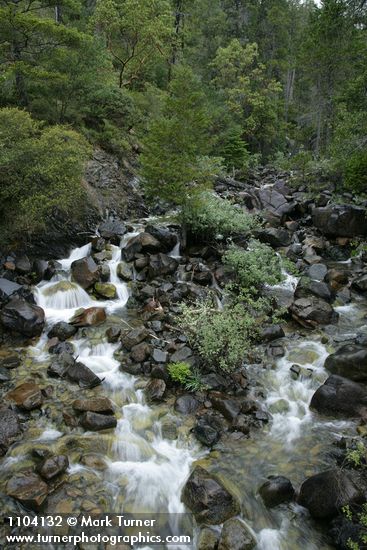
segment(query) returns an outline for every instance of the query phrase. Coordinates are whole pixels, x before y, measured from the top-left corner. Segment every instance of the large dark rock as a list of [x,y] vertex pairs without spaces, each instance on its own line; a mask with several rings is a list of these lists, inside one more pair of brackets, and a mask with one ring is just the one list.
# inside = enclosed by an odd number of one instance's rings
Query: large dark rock
[[9,300],[12,295],[19,293],[22,288],[22,286],[14,282],[4,278],[0,278],[0,302],[5,302]]
[[196,519],[199,523],[214,524],[219,524],[240,513],[240,505],[238,499],[228,491],[220,480],[208,472],[203,468],[197,465],[191,474],[183,489],[182,500],[187,507],[192,511]]
[[69,353],[64,352],[51,359],[51,363],[47,370],[47,374],[52,377],[61,378],[65,377],[67,372],[68,368],[75,364],[75,360],[73,356]]
[[1,309],[0,318],[2,324],[6,329],[14,331],[28,337],[38,336],[42,333],[45,323],[45,314],[43,309],[36,305],[28,303],[27,301],[21,298],[13,298]]
[[302,506],[308,509],[312,517],[316,519],[329,519],[337,515],[343,506],[349,505],[364,501],[364,491],[366,487],[365,483],[361,482],[360,476],[354,471],[338,469],[332,469],[315,475],[307,479],[301,486],[297,502]]
[[88,411],[81,416],[80,421],[81,426],[87,430],[94,431],[99,431],[107,429],[115,428],[117,424],[117,421],[115,417],[111,415],[106,415]]
[[290,232],[283,228],[276,228],[270,227],[255,232],[255,237],[262,242],[268,244],[274,248],[283,247],[289,246],[292,240],[292,236]]
[[31,381],[21,384],[11,391],[6,394],[7,399],[12,401],[20,408],[26,410],[32,410],[41,407],[43,402],[43,397],[40,389],[38,385]]
[[19,420],[17,414],[13,410],[5,408],[0,408],[0,456],[3,456],[7,451],[10,445],[20,433],[20,425]]
[[359,292],[366,292],[367,290],[367,274],[365,274],[361,276],[354,280],[353,285],[354,288]]
[[189,394],[185,394],[177,398],[175,402],[175,410],[180,413],[186,415],[194,413],[200,407],[200,403],[193,395]]
[[27,255],[23,255],[18,257],[15,259],[15,268],[18,273],[22,275],[26,275],[26,274],[30,273],[31,269],[32,269],[32,265]]
[[353,237],[359,235],[367,235],[367,223],[366,210],[363,208],[351,205],[330,205],[325,207],[314,208],[312,215],[313,224],[324,234],[336,237]]
[[294,301],[289,308],[292,316],[298,323],[307,328],[314,328],[320,325],[324,325],[336,323],[338,318],[338,313],[334,311],[330,304],[323,300],[315,296],[311,296],[307,298],[300,298]]
[[132,261],[135,258],[136,254],[143,253],[151,253],[153,254],[161,250],[162,246],[160,242],[154,237],[148,233],[143,232],[129,240],[125,247],[122,251],[122,255],[124,259],[128,262]]
[[78,329],[74,326],[62,321],[60,321],[54,325],[48,333],[48,338],[52,338],[56,337],[62,342],[75,335]]
[[359,346],[355,344],[349,344],[342,347],[332,354],[327,357],[324,366],[331,373],[356,381],[367,381],[367,348],[363,346]]
[[266,326],[262,329],[260,339],[268,342],[284,337],[285,335],[284,331],[281,325],[277,324],[272,325]]
[[209,397],[212,404],[213,408],[220,412],[228,421],[233,422],[240,412],[242,407],[241,402],[237,400],[219,392],[212,392]]
[[145,232],[151,235],[161,243],[161,250],[164,252],[170,252],[174,247],[177,243],[177,235],[168,229],[164,227],[160,226],[155,226],[150,224],[145,228]]
[[60,475],[66,471],[69,466],[69,461],[67,455],[59,455],[47,458],[37,467],[37,471],[41,476],[43,478],[48,481]]
[[96,326],[102,324],[106,319],[106,312],[104,308],[96,307],[90,307],[90,308],[78,310],[75,314],[70,320],[70,324],[74,325],[76,327],[83,327]]
[[100,234],[102,238],[109,240],[113,243],[118,245],[122,236],[127,232],[126,226],[121,220],[116,219],[114,220],[109,220],[101,223],[98,229]]
[[16,499],[24,506],[29,509],[36,510],[36,511],[40,510],[48,495],[48,486],[36,473],[29,471],[31,472],[21,472],[16,474],[10,478],[6,486],[6,494],[11,497]]
[[166,384],[163,379],[156,378],[149,381],[145,389],[146,394],[148,402],[154,402],[163,400],[166,389]]
[[92,257],[89,256],[72,262],[71,267],[71,271],[73,280],[79,284],[83,289],[87,289],[91,287],[99,280],[100,276],[100,271],[97,265],[94,261]]
[[176,270],[178,266],[178,261],[175,259],[162,253],[160,253],[155,255],[151,255],[149,265],[149,277],[153,278],[166,275],[173,274]]
[[291,501],[294,497],[295,491],[292,484],[289,479],[288,479],[283,476],[269,476],[268,480],[259,488],[259,493],[267,507],[273,507],[285,502]]
[[82,399],[78,399],[74,401],[72,405],[74,410],[81,412],[85,412],[89,411],[94,412],[105,414],[114,414],[114,407],[110,399],[106,397],[93,397],[95,398]]
[[148,337],[149,333],[147,329],[143,326],[138,327],[123,335],[121,340],[123,345],[126,349],[131,350],[135,346],[143,341]]
[[223,526],[218,546],[218,550],[251,550],[255,548],[257,544],[256,540],[248,529],[243,521],[237,518],[233,518],[226,521]]
[[356,417],[365,417],[367,413],[367,390],[364,386],[337,375],[332,375],[326,381],[315,393],[311,400],[310,407],[319,413],[329,416]]
[[313,297],[320,298],[328,302],[332,302],[333,296],[329,287],[326,283],[321,281],[313,280],[307,277],[301,277],[297,285],[294,296],[296,299]]
[[208,447],[211,447],[217,443],[220,438],[220,426],[216,419],[209,415],[205,415],[200,417],[197,423],[193,428],[193,432],[196,438],[204,445]]
[[295,204],[293,203],[289,203],[283,194],[279,193],[277,190],[272,187],[262,187],[258,192],[258,198],[260,199],[262,208],[266,211],[269,212],[272,218],[278,218],[280,221],[284,219],[285,216],[294,210]]

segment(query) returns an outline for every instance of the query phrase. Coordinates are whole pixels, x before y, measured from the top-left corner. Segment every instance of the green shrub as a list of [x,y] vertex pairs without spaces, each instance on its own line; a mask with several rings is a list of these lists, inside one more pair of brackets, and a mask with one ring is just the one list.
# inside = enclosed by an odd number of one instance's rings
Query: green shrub
[[248,245],[248,249],[245,250],[237,246],[233,245],[227,250],[223,257],[224,263],[235,273],[235,280],[238,287],[243,290],[256,291],[264,284],[274,285],[282,281],[283,277],[281,269],[281,261],[271,247],[252,238]]
[[178,321],[180,326],[186,333],[190,343],[198,352],[205,364],[227,372],[230,372],[241,366],[247,351],[258,335],[259,325],[259,319],[241,303],[236,303],[232,306],[227,306],[222,310],[216,309],[210,301],[204,301],[191,306],[184,304],[182,308],[182,315]]
[[201,238],[211,238],[219,236],[226,237],[233,235],[247,235],[259,225],[257,218],[235,206],[230,202],[215,195],[210,193],[203,193],[187,202],[182,211],[182,219],[190,233]]
[[184,362],[180,362],[176,363],[172,363],[168,365],[168,371],[172,380],[179,383],[184,386],[186,390],[191,391],[196,391],[200,390],[204,388],[201,378],[200,372],[196,369],[192,368],[188,363]]
[[367,151],[365,150],[354,154],[347,162],[345,168],[345,174],[344,179],[345,187],[350,190],[360,193],[367,193]]

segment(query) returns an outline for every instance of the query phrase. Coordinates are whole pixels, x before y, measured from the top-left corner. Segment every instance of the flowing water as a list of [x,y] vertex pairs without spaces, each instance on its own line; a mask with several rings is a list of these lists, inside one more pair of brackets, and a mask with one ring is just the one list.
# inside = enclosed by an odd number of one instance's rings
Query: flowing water
[[[331,349],[316,331],[311,333],[290,327],[285,339],[286,355],[267,368],[253,367],[249,377],[255,379],[254,388],[263,388],[263,403],[273,414],[272,420],[265,429],[254,433],[250,439],[224,439],[212,452],[205,451],[192,439],[189,423],[173,413],[172,401],[152,407],[145,402],[142,381],[120,370],[121,357],[117,354],[118,344],[109,344],[99,327],[79,330],[73,341],[76,356],[104,381],[100,393],[109,396],[116,406],[118,422],[112,436],[59,428],[60,412],[33,418],[23,441],[13,447],[3,463],[1,476],[8,477],[11,472],[28,464],[27,452],[31,446],[45,444],[55,452],[66,448],[71,461],[69,472],[71,479],[92,476],[92,481],[99,480],[111,512],[184,512],[184,507],[180,500],[181,490],[194,461],[199,459],[211,471],[227,477],[241,500],[244,519],[257,536],[258,550],[328,549],[323,532],[310,519],[304,509],[294,505],[283,505],[271,510],[266,509],[256,491],[269,475],[277,474],[289,477],[296,487],[307,477],[331,465],[330,450],[332,444],[343,436],[353,435],[355,426],[352,422],[332,421],[320,418],[309,410],[309,402],[314,392],[328,376],[322,365]],[[48,328],[58,320],[68,321],[79,307],[104,306],[109,314],[108,323],[133,323],[125,308],[129,295],[128,286],[117,277],[117,268],[122,248],[139,229],[125,236],[120,247],[111,246],[110,280],[117,288],[116,300],[96,301],[70,279],[70,266],[73,261],[90,254],[90,245],[74,250],[67,259],[60,260],[58,272],[50,282],[41,282],[35,290],[36,301],[46,312],[47,326],[44,334],[30,351],[24,368],[37,375],[49,358],[46,348]],[[341,335],[364,326],[365,302],[361,301],[338,308],[340,319],[337,329]],[[70,383],[58,380],[55,384],[57,395],[68,404],[82,393],[78,389],[70,390]],[[285,300],[291,295],[297,280],[287,275],[285,282],[270,290]],[[100,459],[94,464],[78,461],[80,454],[72,450],[80,444]],[[303,375],[295,379],[289,368],[295,363],[303,367]],[[177,429],[177,438],[167,438],[166,427]],[[65,384],[74,395],[65,397]],[[179,257],[179,246],[170,255]]]

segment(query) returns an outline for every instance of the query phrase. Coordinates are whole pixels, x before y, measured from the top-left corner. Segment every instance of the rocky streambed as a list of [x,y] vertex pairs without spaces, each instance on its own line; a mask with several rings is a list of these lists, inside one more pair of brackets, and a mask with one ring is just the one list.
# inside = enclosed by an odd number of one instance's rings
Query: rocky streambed
[[102,224],[92,241],[72,251],[68,259],[31,262],[27,256],[11,255],[3,259],[0,283],[2,342],[0,353],[0,379],[3,398],[0,413],[0,447],[2,458],[0,481],[3,515],[29,510],[53,513],[148,512],[193,512],[197,521],[195,547],[201,550],[221,548],[294,549],[345,548],[353,528],[339,513],[342,506],[367,502],[367,485],[363,472],[345,464],[345,451],[358,434],[362,437],[366,430],[367,378],[366,273],[363,252],[351,260],[352,238],[366,232],[365,209],[352,206],[330,206],[327,192],[315,203],[300,192],[292,192],[281,179],[255,187],[231,181],[218,182],[217,192],[247,208],[261,210],[268,223],[256,236],[280,251],[298,266],[298,277],[287,274],[282,284],[265,290],[290,312],[283,325],[265,328],[261,344],[244,367],[229,376],[218,373],[215,368],[204,373],[205,391],[185,392],[168,377],[167,364],[182,361],[197,365],[198,357],[174,322],[182,300],[216,295],[219,305],[226,274],[212,245],[181,244],[181,228],[171,220],[150,219],[128,224],[115,220]]

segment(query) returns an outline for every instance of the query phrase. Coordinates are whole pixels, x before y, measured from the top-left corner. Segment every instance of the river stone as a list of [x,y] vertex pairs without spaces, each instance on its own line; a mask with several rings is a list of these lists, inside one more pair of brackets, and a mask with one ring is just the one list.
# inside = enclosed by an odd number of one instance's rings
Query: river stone
[[351,471],[335,468],[315,475],[305,480],[301,486],[297,502],[302,506],[308,509],[311,515],[315,519],[329,519],[336,516],[342,507],[364,501],[364,494],[365,484],[361,484],[361,478],[355,471]]
[[233,518],[226,521],[223,526],[218,546],[218,550],[253,550],[257,544],[255,539],[243,521],[237,518]]
[[6,486],[6,494],[11,497],[16,499],[25,507],[36,511],[40,510],[48,495],[48,485],[42,480],[40,476],[35,473],[30,471],[31,472],[19,472],[10,478]]
[[31,271],[32,267],[32,265],[27,255],[23,255],[18,257],[15,259],[15,268],[18,273],[22,275],[26,275],[27,274]]
[[161,250],[166,253],[171,251],[176,245],[178,240],[177,235],[165,227],[148,224],[145,229],[145,232],[151,235],[160,242],[161,246]]
[[367,274],[365,274],[361,276],[354,280],[353,285],[353,286],[357,291],[362,292],[366,292],[367,290]]
[[123,335],[121,340],[123,345],[126,349],[131,350],[132,348],[133,347],[141,342],[146,339],[149,334],[148,330],[143,326],[134,329],[126,334]]
[[168,359],[168,352],[160,350],[161,349],[155,348],[154,348],[152,353],[152,357],[155,362],[160,363],[167,363]]
[[312,212],[312,217],[313,223],[323,234],[338,237],[353,237],[367,234],[367,221],[365,208],[349,205],[331,205],[324,207],[314,208]]
[[132,347],[131,352],[131,358],[138,363],[141,363],[148,359],[150,355],[151,351],[151,346],[146,342],[142,342]]
[[176,399],[174,408],[178,412],[186,415],[194,413],[200,406],[199,402],[192,394],[186,394],[181,396]]
[[97,293],[101,296],[108,299],[113,299],[117,297],[116,288],[112,283],[102,283],[98,282],[96,283],[95,283],[94,287]]
[[283,228],[279,228],[269,227],[270,228],[265,228],[255,232],[255,236],[258,240],[271,246],[275,248],[288,246],[291,244],[292,236],[288,230]]
[[114,414],[114,407],[110,399],[106,397],[94,397],[96,398],[82,399],[78,399],[74,401],[72,405],[73,409],[80,412],[84,412],[88,411],[101,413],[108,414]]
[[117,427],[117,421],[115,417],[111,415],[106,415],[94,412],[87,411],[81,416],[80,421],[81,426],[87,430],[94,431],[98,431]]
[[99,269],[97,265],[94,261],[92,257],[88,256],[88,257],[83,258],[73,261],[71,265],[71,271],[73,280],[80,285],[83,289],[87,289],[93,286],[99,279],[100,274]]
[[117,219],[113,220],[109,220],[102,222],[99,226],[98,231],[102,238],[109,240],[113,243],[119,245],[121,238],[127,231],[126,225],[121,221]]
[[173,353],[171,357],[171,361],[172,363],[176,363],[184,361],[191,357],[193,353],[191,349],[187,346],[184,346],[178,350],[174,353]]
[[367,391],[366,387],[340,376],[332,375],[326,381],[314,394],[311,400],[310,407],[319,413],[329,416],[358,417],[365,417],[367,414]]
[[313,280],[319,281],[323,281],[325,279],[326,275],[328,272],[327,266],[325,264],[317,263],[309,267],[308,272],[308,276]]
[[277,324],[267,326],[262,329],[260,339],[268,342],[274,340],[284,337],[285,335],[284,331],[281,325]]
[[4,278],[0,278],[0,301],[2,302],[6,301],[14,294],[18,293],[22,288],[22,286],[14,282]]
[[47,370],[47,374],[52,377],[63,378],[66,374],[67,371],[70,366],[74,365],[75,361],[74,357],[69,353],[62,353],[51,360],[51,364],[49,366]]
[[161,244],[158,240],[148,233],[143,232],[129,240],[125,247],[122,251],[123,258],[128,262],[133,261],[131,260],[135,259],[136,254],[143,253],[153,253],[158,252],[161,248]]
[[7,354],[2,357],[0,355],[0,365],[2,368],[9,369],[13,369],[19,367],[21,363],[21,359],[19,355],[11,353],[5,353]]
[[70,338],[75,335],[77,331],[77,327],[73,326],[68,323],[61,321],[54,325],[48,333],[48,337],[51,338],[55,337],[57,338],[62,342]]
[[68,367],[65,374],[72,381],[78,383],[81,388],[92,388],[100,384],[101,384],[102,380],[98,376],[93,373],[93,371],[83,364],[79,362],[75,362],[75,363]]
[[215,524],[219,524],[240,513],[240,505],[238,499],[226,489],[220,480],[200,466],[196,466],[185,485],[182,494],[182,502],[194,513],[197,523]]
[[360,382],[367,381],[367,348],[365,347],[354,344],[349,344],[342,347],[332,354],[327,357],[323,367],[333,374],[339,375],[354,381]]
[[278,505],[282,503],[287,502],[293,499],[295,494],[295,491],[290,480],[282,476],[269,476],[267,481],[259,488],[259,493],[266,506],[270,508]]
[[8,448],[13,441],[20,432],[20,425],[19,420],[17,414],[13,410],[5,408],[0,408],[0,456],[2,456],[7,452]]
[[107,329],[105,334],[107,339],[108,343],[116,343],[119,339],[121,335],[121,328],[117,326],[112,326]]
[[130,266],[125,262],[120,262],[117,267],[117,274],[119,278],[125,281],[129,281],[133,280],[133,272]]
[[45,324],[45,314],[43,309],[36,305],[29,303],[22,298],[13,298],[1,309],[0,318],[2,324],[6,329],[14,331],[26,336],[29,337],[39,336],[42,332]]
[[11,380],[11,377],[9,373],[8,369],[4,368],[5,367],[0,366],[0,384],[3,383],[7,382]]
[[325,325],[337,322],[338,317],[338,313],[334,311],[332,307],[325,301],[319,298],[313,297],[303,298],[295,300],[289,308],[293,318],[301,325],[307,328],[314,328],[320,325]]
[[149,381],[145,389],[146,396],[149,402],[162,401],[166,390],[166,383],[161,379],[156,378]]
[[214,419],[204,416],[199,419],[197,423],[193,428],[193,432],[198,441],[207,447],[211,447],[219,441],[220,437],[220,432],[217,424]]
[[213,529],[206,527],[200,531],[197,546],[197,550],[216,550],[219,540],[219,533]]
[[59,342],[57,338],[49,340],[49,344],[50,344],[48,348],[49,353],[54,354],[60,354],[64,353],[73,354],[74,352],[74,347],[72,343],[68,342]]
[[81,327],[96,326],[102,324],[106,319],[106,312],[104,308],[96,307],[90,307],[90,308],[78,310],[75,314],[70,320],[70,324],[71,324],[77,327]]
[[294,295],[295,299],[312,297],[314,296],[328,302],[332,302],[333,296],[329,287],[325,282],[310,279],[309,277],[301,277],[297,285]]
[[67,455],[60,455],[47,458],[37,468],[37,473],[41,475],[41,477],[48,481],[60,475],[66,471],[69,466],[69,461]]
[[43,397],[40,389],[38,385],[31,381],[21,384],[11,391],[6,394],[6,398],[12,401],[20,408],[26,410],[32,410],[41,407],[43,402]]
[[230,422],[234,421],[237,416],[240,413],[242,404],[234,398],[227,397],[227,395],[219,392],[212,392],[209,396],[211,402],[214,409],[218,411]]
[[179,264],[177,260],[160,252],[159,254],[153,255],[150,256],[149,269],[149,277],[152,279],[156,277],[161,276],[167,275],[175,273],[176,270]]

